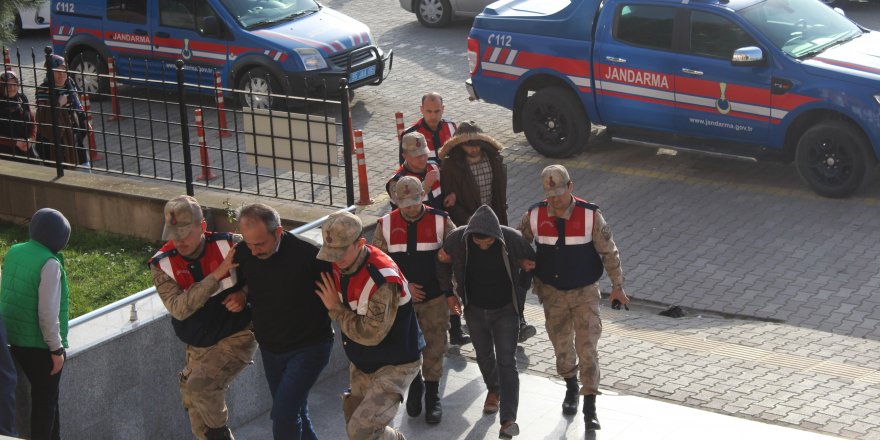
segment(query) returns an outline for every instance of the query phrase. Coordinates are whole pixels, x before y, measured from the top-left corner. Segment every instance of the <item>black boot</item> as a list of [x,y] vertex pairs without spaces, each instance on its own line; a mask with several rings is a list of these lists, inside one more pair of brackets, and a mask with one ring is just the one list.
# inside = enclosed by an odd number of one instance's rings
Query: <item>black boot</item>
[[235,440],[230,430],[227,426],[216,428],[208,428],[205,434],[207,440]]
[[572,377],[570,378],[565,378],[566,386],[566,392],[564,400],[562,404],[562,411],[564,415],[576,415],[579,399],[579,387],[577,377]]
[[411,417],[415,417],[421,414],[422,410],[422,400],[424,389],[424,383],[421,374],[417,374],[410,385],[406,402],[406,408],[407,414]]
[[425,387],[426,391],[425,396],[425,419],[428,424],[435,424],[440,423],[442,416],[442,409],[439,396],[439,382],[435,381],[425,381]]
[[597,430],[602,429],[597,418],[595,400],[596,402],[596,395],[586,395],[584,398],[584,402],[583,411],[586,430]]
[[455,346],[461,346],[469,344],[471,341],[470,335],[465,334],[462,327],[460,315],[450,315],[449,344]]

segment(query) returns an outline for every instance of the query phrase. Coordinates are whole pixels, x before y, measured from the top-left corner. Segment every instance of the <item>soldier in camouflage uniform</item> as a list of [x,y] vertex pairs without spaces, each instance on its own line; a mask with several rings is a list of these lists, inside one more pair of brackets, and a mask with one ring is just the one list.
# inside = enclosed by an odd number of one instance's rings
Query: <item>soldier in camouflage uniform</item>
[[332,213],[322,227],[323,245],[316,258],[332,263],[332,273],[323,273],[316,292],[328,310],[329,316],[339,324],[346,354],[350,361],[350,392],[343,397],[343,411],[348,437],[353,440],[405,440],[403,434],[387,425],[393,420],[406,389],[419,371],[421,364],[421,353],[425,343],[415,315],[409,285],[394,261],[378,248],[367,244],[362,234],[362,224],[358,217],[347,212]]
[[[546,200],[533,205],[523,217],[518,228],[527,240],[535,242],[537,253],[534,283],[534,291],[543,305],[548,335],[554,347],[558,374],[565,379],[567,390],[562,406],[563,414],[576,415],[579,395],[585,395],[583,411],[587,430],[600,429],[595,404],[600,379],[597,346],[602,327],[599,311],[600,290],[597,282],[605,269],[612,283],[611,300],[625,304],[629,302],[622,285],[623,279],[618,250],[613,240],[611,231],[597,206],[572,195],[573,184],[566,169],[560,165],[550,165],[543,170],[541,177]],[[583,388],[579,389],[577,375],[579,370]]]
[[437,254],[448,234],[455,226],[446,213],[423,204],[425,190],[421,182],[415,176],[406,176],[399,179],[394,189],[394,198],[398,208],[379,219],[373,245],[389,255],[398,265],[409,282],[416,315],[425,338],[426,345],[423,354],[422,374],[416,376],[409,388],[406,404],[407,414],[412,417],[418,416],[422,409],[422,396],[424,391],[425,414],[426,422],[430,424],[440,423],[442,416],[442,409],[439,396],[439,384],[443,370],[443,360],[447,347],[446,331],[449,326],[449,311],[447,298],[453,296],[451,279],[438,267]]
[[171,315],[175,333],[186,345],[186,365],[179,375],[179,384],[184,407],[188,412],[193,433],[199,440],[232,439],[232,434],[227,425],[227,408],[224,395],[231,381],[251,362],[257,346],[250,324],[251,318],[250,307],[230,306],[231,299],[242,293],[232,291],[235,281],[232,246],[242,238],[233,234],[207,232],[201,209],[196,199],[189,196],[177,196],[165,205],[163,239],[169,240],[149,261],[154,284],[163,303]]

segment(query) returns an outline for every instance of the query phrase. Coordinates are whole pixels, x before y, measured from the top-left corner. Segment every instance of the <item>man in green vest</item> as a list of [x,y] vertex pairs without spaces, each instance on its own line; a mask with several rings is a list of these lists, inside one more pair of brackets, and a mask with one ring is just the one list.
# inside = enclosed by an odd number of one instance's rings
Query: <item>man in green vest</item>
[[0,315],[5,323],[8,338],[13,356],[21,366],[31,386],[31,397],[30,438],[37,440],[55,440],[60,439],[58,398],[61,372],[66,356],[68,325],[68,310],[69,292],[63,257],[59,252],[67,245],[71,230],[69,222],[59,211],[49,208],[39,209],[32,217],[29,228],[30,241],[12,246],[5,256],[0,283]]

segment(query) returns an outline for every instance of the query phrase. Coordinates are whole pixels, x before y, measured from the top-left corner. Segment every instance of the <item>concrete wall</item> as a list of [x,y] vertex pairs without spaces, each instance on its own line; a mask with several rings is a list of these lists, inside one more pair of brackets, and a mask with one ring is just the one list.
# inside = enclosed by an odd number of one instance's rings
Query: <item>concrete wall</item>
[[[184,345],[174,336],[169,314],[162,317],[135,327],[123,334],[71,355],[64,367],[60,393],[61,423],[63,438],[70,440],[110,440],[191,439],[188,417],[181,404],[177,376],[184,363]],[[232,384],[227,395],[231,428],[241,426],[269,411],[271,407],[271,400],[258,350],[253,365],[246,368]],[[24,375],[20,371],[18,393],[18,422],[20,435],[28,435],[29,391]],[[320,381],[347,367],[348,363],[341,345],[339,332],[336,328],[336,339],[329,363],[315,387],[321,387]]]
[[[185,193],[185,185],[161,181],[67,170],[64,177],[57,178],[53,168],[0,160],[0,217],[15,219],[27,219],[39,208],[50,207],[63,212],[73,226],[157,240],[161,238],[164,204],[170,198]],[[287,228],[292,228],[334,212],[336,208],[317,206],[243,194],[196,187],[195,197],[210,212],[206,217],[216,231],[231,231],[235,226],[227,221],[226,206],[236,208],[250,203],[261,202],[268,204],[278,210]]]

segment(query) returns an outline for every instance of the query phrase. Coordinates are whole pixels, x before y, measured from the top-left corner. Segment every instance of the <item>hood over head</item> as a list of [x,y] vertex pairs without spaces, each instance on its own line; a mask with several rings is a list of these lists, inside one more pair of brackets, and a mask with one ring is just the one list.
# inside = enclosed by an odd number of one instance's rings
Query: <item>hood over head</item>
[[438,154],[440,159],[443,159],[449,155],[453,149],[460,145],[470,141],[481,141],[499,152],[504,148],[502,144],[490,136],[486,135],[476,122],[472,121],[466,121],[459,124],[455,135],[446,141],[440,149]]
[[472,233],[477,233],[493,237],[504,243],[504,238],[498,218],[492,209],[487,205],[481,205],[469,219],[463,235],[466,240]]
[[68,221],[61,212],[51,208],[43,208],[34,213],[30,221],[29,230],[29,238],[40,243],[56,254],[66,246],[69,240],[71,232],[71,227]]

